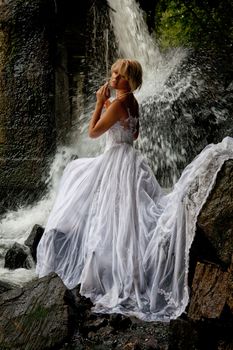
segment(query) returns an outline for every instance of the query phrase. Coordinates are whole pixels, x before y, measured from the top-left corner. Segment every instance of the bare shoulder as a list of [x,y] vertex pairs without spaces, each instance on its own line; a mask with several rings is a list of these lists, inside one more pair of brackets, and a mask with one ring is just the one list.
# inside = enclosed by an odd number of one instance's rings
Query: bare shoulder
[[122,116],[127,115],[127,110],[126,106],[123,101],[119,100],[120,99],[115,99],[108,108],[108,110],[112,112],[117,114],[118,116]]

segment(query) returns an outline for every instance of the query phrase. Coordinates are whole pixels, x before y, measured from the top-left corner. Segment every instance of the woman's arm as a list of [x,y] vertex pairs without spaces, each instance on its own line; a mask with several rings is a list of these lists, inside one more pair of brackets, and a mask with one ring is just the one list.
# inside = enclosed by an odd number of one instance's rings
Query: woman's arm
[[96,138],[100,136],[105,132],[121,118],[119,117],[126,113],[120,101],[116,100],[114,102],[110,103],[108,107],[102,115],[102,110],[105,104],[109,97],[108,82],[97,91],[96,96],[97,100],[93,114],[91,120],[89,124],[88,133],[91,138]]
[[105,101],[104,106],[106,109],[111,105],[111,101],[109,99]]
[[101,114],[103,107],[103,103],[97,101],[96,104],[91,120],[89,124],[89,130],[88,128],[89,137],[94,138],[96,138],[100,136],[115,124],[125,112],[120,101],[116,100],[115,100],[101,116]]

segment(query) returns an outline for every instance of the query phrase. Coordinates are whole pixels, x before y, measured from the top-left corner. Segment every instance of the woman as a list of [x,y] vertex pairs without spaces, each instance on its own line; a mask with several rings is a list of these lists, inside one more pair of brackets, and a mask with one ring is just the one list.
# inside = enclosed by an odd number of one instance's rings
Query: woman
[[145,158],[133,146],[133,142],[139,135],[139,119],[138,104],[132,92],[142,84],[142,70],[140,64],[133,60],[119,59],[112,65],[110,87],[116,91],[115,101],[109,102],[109,87],[108,82],[97,91],[97,101],[89,126],[89,136],[95,138],[106,133],[106,145],[104,153],[94,158],[82,158],[70,162],[64,171],[56,200],[37,250],[37,273],[41,277],[53,271],[59,275],[67,287],[71,289],[80,284],[80,294],[90,297],[94,304],[94,311],[106,313],[118,312],[127,315],[134,315],[146,321],[162,320],[167,321],[180,315],[185,309],[189,299],[187,277],[188,273],[189,251],[195,232],[196,218],[214,182],[217,173],[225,160],[233,156],[233,143],[231,138],[224,139],[222,143],[206,147],[185,170],[171,193],[164,195]]

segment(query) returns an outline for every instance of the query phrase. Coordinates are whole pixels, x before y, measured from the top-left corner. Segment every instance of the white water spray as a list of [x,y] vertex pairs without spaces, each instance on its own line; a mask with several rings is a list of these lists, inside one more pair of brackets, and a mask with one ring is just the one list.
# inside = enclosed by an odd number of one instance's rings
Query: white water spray
[[141,102],[150,96],[154,96],[163,90],[165,82],[172,72],[186,55],[185,51],[180,49],[173,50],[166,54],[166,56],[161,54],[157,44],[152,38],[149,33],[143,17],[143,14],[135,0],[108,0],[109,5],[112,10],[110,13],[110,17],[118,45],[119,52],[119,56],[131,59],[136,59],[141,63],[143,70],[143,85],[140,91],[137,95],[139,102]]
[[0,223],[0,280],[10,281],[20,285],[32,279],[35,275],[34,269],[29,270],[23,269],[10,270],[4,268],[4,257],[7,250],[16,242],[23,244],[30,233],[33,226],[37,224],[44,226],[48,217],[50,211],[54,202],[60,179],[65,166],[74,154],[74,149],[71,147],[60,147],[52,163],[48,177],[46,181],[48,184],[48,193],[36,204],[24,207],[20,207],[17,211],[10,211],[6,213]]

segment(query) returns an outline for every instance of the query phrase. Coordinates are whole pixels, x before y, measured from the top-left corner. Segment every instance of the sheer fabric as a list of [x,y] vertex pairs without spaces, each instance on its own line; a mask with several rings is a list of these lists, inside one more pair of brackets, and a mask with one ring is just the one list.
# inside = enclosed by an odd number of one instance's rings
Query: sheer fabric
[[71,289],[80,284],[81,294],[91,299],[94,304],[93,311],[101,313],[118,313],[135,316],[145,321],[168,321],[179,316],[186,308],[189,298],[188,284],[189,250],[194,237],[197,217],[215,181],[218,172],[225,160],[233,157],[233,139],[228,137],[218,144],[209,145],[188,165],[171,193],[167,194],[163,192],[145,158],[133,145],[133,134],[135,130],[136,120],[129,115],[130,128],[126,129],[118,121],[106,134],[106,145],[104,153],[94,158],[83,158],[71,161],[65,169],[61,179],[57,197],[45,228],[45,232],[38,246],[36,272],[41,277],[53,271],[60,276],[67,288]]

